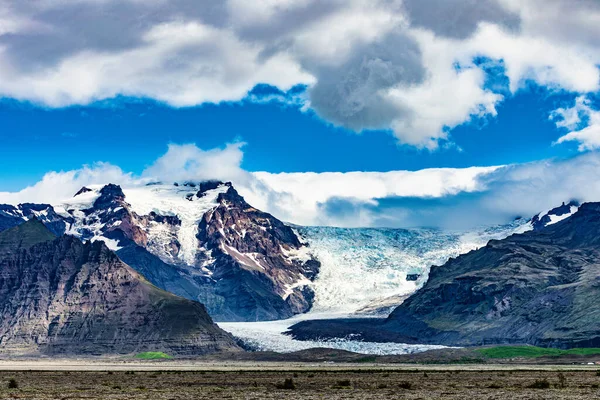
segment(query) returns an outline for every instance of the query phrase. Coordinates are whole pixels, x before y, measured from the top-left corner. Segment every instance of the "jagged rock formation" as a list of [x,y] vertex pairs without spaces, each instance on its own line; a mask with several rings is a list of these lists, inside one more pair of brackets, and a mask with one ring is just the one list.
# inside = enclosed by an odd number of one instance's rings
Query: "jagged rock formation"
[[[57,207],[45,206],[58,235],[66,233],[87,241],[103,241],[125,262],[141,273],[156,286],[176,294],[205,304],[212,317],[220,321],[249,321],[282,319],[307,311],[312,307],[313,293],[309,285],[318,272],[320,265],[308,252],[307,247],[290,227],[268,214],[255,209],[245,202],[230,183],[210,181],[200,183],[188,182],[172,185],[154,184],[125,191],[113,183],[100,188],[83,188],[69,201]],[[8,205],[5,213],[0,207],[0,230],[19,224],[38,214],[28,215]],[[41,221],[48,225],[51,221]]]
[[218,206],[205,213],[199,225],[198,240],[203,244],[205,252],[199,254],[201,262],[206,262],[206,255],[214,260],[211,267],[211,278],[216,282],[215,294],[226,299],[229,295],[236,301],[235,306],[223,311],[225,313],[235,310],[236,314],[252,315],[255,320],[277,319],[308,311],[312,305],[313,293],[308,285],[315,277],[319,268],[319,263],[310,257],[304,258],[298,252],[303,246],[299,239],[292,229],[269,214],[260,211],[250,206],[237,192],[233,187],[229,186],[226,192],[219,194],[217,200]]
[[219,351],[234,351],[239,350],[230,336],[215,325],[201,304],[168,293],[150,284],[138,273],[125,264],[101,242],[84,244],[73,236],[56,237],[36,218],[25,223],[0,234],[0,352],[21,353],[57,353],[102,354],[133,353],[141,351],[164,351],[171,354],[195,355]]
[[567,348],[572,347],[600,347],[600,203],[586,203],[572,216],[543,229],[492,241],[485,247],[450,260],[444,266],[432,267],[427,284],[403,303],[385,321],[310,321],[301,323],[292,329],[293,335],[303,339],[318,337],[340,337],[355,334],[368,341],[390,341],[455,345],[472,345],[514,343]]
[[17,206],[7,205],[0,204],[0,232],[10,228],[21,224],[30,219],[35,218],[41,221],[56,235],[62,235],[65,231],[68,222],[72,222],[68,218],[66,219],[57,214],[52,206],[48,204],[38,204],[24,203]]

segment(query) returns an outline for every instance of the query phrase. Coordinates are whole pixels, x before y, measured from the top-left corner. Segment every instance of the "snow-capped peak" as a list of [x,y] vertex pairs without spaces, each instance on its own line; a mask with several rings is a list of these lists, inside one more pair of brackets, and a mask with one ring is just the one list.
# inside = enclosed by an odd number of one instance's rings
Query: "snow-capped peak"
[[573,200],[566,204],[563,202],[561,206],[556,207],[545,212],[542,212],[534,216],[531,221],[534,230],[540,230],[547,226],[554,224],[568,218],[578,211],[580,205],[578,201]]

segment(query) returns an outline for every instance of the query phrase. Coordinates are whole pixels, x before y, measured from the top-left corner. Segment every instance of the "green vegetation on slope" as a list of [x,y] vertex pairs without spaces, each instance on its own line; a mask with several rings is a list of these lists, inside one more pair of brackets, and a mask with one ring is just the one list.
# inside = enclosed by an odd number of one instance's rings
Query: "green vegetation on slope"
[[531,358],[546,356],[552,356],[556,357],[566,355],[600,355],[600,348],[575,348],[567,350],[563,350],[552,348],[543,348],[532,346],[499,346],[489,348],[477,349],[476,351],[488,358],[514,358],[518,357]]
[[24,223],[4,231],[0,233],[0,254],[5,253],[10,253],[20,248],[27,249],[37,244],[49,241],[56,239],[56,236],[49,231],[38,219],[32,219]]
[[147,360],[166,359],[170,359],[173,357],[163,352],[144,352],[136,355],[135,358]]

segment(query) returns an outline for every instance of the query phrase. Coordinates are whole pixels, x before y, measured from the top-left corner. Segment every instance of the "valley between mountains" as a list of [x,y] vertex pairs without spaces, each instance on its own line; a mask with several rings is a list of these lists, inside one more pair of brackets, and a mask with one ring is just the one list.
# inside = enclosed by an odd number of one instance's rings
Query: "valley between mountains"
[[244,349],[288,351],[324,346],[370,354],[410,353],[443,346],[466,346],[493,343],[514,343],[556,347],[596,346],[599,332],[594,298],[598,296],[597,237],[600,209],[599,205],[570,203],[528,219],[518,218],[506,225],[481,228],[470,232],[447,232],[431,229],[352,229],[293,226],[249,205],[231,183],[209,182],[154,183],[127,188],[112,184],[84,188],[59,204],[0,205],[0,352],[10,354],[128,354],[154,350],[180,356],[240,352]]

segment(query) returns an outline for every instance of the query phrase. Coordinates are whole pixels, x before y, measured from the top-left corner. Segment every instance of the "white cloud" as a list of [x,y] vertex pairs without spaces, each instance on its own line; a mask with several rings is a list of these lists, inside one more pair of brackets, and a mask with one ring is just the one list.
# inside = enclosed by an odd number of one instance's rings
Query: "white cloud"
[[215,179],[230,180],[249,203],[285,221],[305,225],[328,225],[352,227],[365,226],[402,227],[431,226],[449,229],[468,229],[474,226],[506,223],[516,216],[528,217],[572,199],[583,201],[600,201],[600,154],[595,152],[583,154],[567,160],[548,160],[539,162],[498,167],[455,169],[448,168],[413,171],[327,173],[283,173],[247,172],[241,168],[243,153],[239,142],[220,149],[202,150],[193,145],[170,145],[168,150],[139,176],[125,172],[114,165],[99,163],[76,170],[63,172],[49,172],[39,183],[15,193],[0,193],[0,204],[29,202],[57,204],[69,198],[83,186],[117,183],[126,187],[141,185],[158,180],[165,182]]
[[80,169],[76,170],[56,172],[49,172],[37,183],[18,192],[0,192],[0,203],[15,204],[30,202],[36,203],[55,204],[73,196],[76,192],[84,186],[93,185],[100,185],[108,183],[113,183],[123,185],[129,185],[134,184],[135,180],[132,174],[123,172],[119,167],[106,163],[97,163],[91,166],[85,166]]
[[16,204],[27,202],[56,204],[70,198],[83,186],[100,185],[111,183],[127,186],[135,186],[157,181],[170,182],[193,180],[199,181],[215,179],[225,181],[233,181],[243,186],[247,185],[252,176],[241,168],[243,143],[233,143],[221,148],[203,150],[192,144],[179,145],[175,144],[169,145],[167,152],[156,160],[139,175],[124,171],[117,166],[101,162],[75,170],[67,171],[55,171],[49,172],[37,183],[18,192],[0,192],[0,203]]
[[526,84],[528,80],[543,86],[577,92],[590,92],[597,91],[600,87],[600,72],[597,65],[600,61],[599,49],[564,41],[555,41],[550,38],[531,34],[524,32],[514,33],[493,25],[485,23],[480,25],[479,29],[474,36],[463,44],[463,51],[467,50],[474,55],[479,54],[503,61],[506,69],[506,74],[510,81],[511,92],[515,92]]
[[447,136],[447,130],[475,118],[493,116],[502,97],[486,88],[484,72],[473,63],[473,57],[481,56],[503,61],[513,94],[531,80],[545,86],[584,94],[599,91],[600,35],[600,8],[596,0],[479,0],[373,0],[264,0],[253,2],[234,0],[218,2],[199,0],[147,1],[131,0],[23,1],[5,0],[0,5],[0,95],[39,103],[52,107],[83,104],[120,95],[150,97],[177,106],[242,99],[257,83],[271,84],[284,90],[296,84],[309,84],[307,105],[328,121],[358,131],[369,129],[391,129],[401,142],[434,150]]
[[[558,139],[557,143],[563,143],[567,141],[575,141],[580,143],[579,148],[580,151],[600,149],[600,111],[594,109],[590,100],[584,96],[581,96],[576,99],[574,107],[568,108],[560,108],[556,110],[551,114],[551,118],[555,120],[557,127],[568,129],[570,132]],[[581,117],[586,118],[585,127],[580,127],[584,122]]]
[[[475,51],[466,55],[461,55],[457,48],[465,45],[461,41],[439,38],[428,32],[416,32],[415,36],[423,52],[422,56],[427,69],[427,77],[422,83],[395,87],[388,92],[389,100],[402,109],[410,110],[407,114],[393,120],[392,125],[397,137],[403,142],[419,147],[436,149],[439,139],[447,139],[446,128],[452,128],[474,118],[480,118],[497,115],[496,106],[504,97],[483,88],[486,76],[483,71],[475,66],[472,61]],[[460,68],[455,67],[456,62],[460,62]]]
[[376,207],[378,199],[390,197],[403,197],[436,198],[454,195],[463,192],[471,192],[484,189],[479,182],[478,178],[495,170],[497,167],[457,169],[447,168],[415,171],[324,173],[287,173],[275,174],[259,172],[253,174],[269,193],[251,188],[242,188],[242,192],[256,203],[287,220],[298,224],[311,225],[369,226],[374,222],[368,210],[356,209],[362,217],[350,216],[348,221],[341,221],[321,211],[322,205],[333,199],[344,199],[350,203],[365,204]]
[[162,181],[210,180],[233,181],[243,184],[248,181],[248,173],[241,168],[243,156],[242,148],[245,144],[240,142],[226,145],[223,149],[202,150],[193,144],[182,145],[170,144],[166,153],[160,157],[150,166],[143,171],[142,177]]

